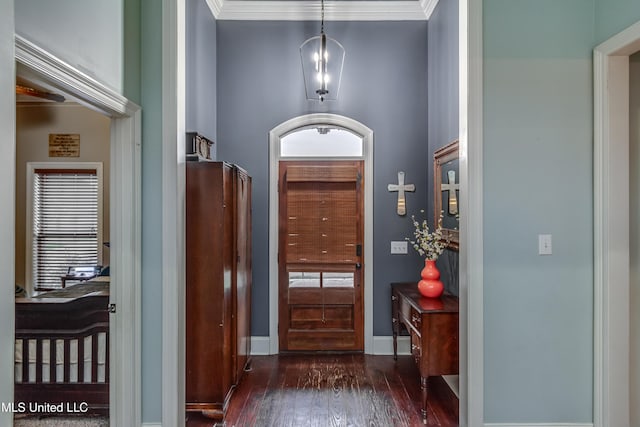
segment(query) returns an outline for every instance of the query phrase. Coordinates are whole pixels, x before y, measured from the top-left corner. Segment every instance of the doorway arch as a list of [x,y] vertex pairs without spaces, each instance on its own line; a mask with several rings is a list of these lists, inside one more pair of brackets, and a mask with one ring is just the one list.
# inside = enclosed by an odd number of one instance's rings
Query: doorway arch
[[275,354],[279,353],[278,334],[278,195],[278,165],[281,158],[281,144],[282,138],[291,133],[303,128],[318,126],[330,126],[344,129],[362,138],[365,175],[364,216],[364,284],[365,288],[364,303],[364,352],[370,354],[374,352],[373,337],[373,186],[373,131],[360,122],[344,116],[326,113],[316,113],[296,117],[282,123],[271,130],[269,134],[269,285],[269,354]]
[[630,288],[629,193],[629,57],[640,50],[640,21],[594,48],[594,426],[620,426],[629,425],[630,407],[629,394],[630,314],[628,301]]

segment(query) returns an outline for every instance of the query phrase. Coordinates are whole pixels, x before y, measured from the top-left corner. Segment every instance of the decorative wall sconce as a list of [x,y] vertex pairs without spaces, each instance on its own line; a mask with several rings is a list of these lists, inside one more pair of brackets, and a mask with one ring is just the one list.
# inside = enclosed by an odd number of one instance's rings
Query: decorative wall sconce
[[320,35],[308,39],[300,46],[300,50],[305,86],[306,96],[308,100],[318,100],[322,102],[326,100],[336,100],[340,86],[341,76],[344,61],[345,53],[344,47],[334,39],[326,36],[324,32],[324,0],[321,0],[321,30]]

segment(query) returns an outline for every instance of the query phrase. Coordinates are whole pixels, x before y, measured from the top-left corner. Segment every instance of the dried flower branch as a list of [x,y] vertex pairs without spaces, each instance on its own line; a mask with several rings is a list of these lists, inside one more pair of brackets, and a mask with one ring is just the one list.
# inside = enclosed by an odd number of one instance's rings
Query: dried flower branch
[[[443,236],[442,227],[442,222],[443,214],[441,211],[436,229],[431,233],[425,218],[420,223],[413,214],[411,217],[415,230],[414,231],[414,241],[407,237],[406,239],[420,255],[425,257],[430,260],[436,260],[444,251],[448,243],[447,239]],[[424,213],[424,209],[419,212]]]

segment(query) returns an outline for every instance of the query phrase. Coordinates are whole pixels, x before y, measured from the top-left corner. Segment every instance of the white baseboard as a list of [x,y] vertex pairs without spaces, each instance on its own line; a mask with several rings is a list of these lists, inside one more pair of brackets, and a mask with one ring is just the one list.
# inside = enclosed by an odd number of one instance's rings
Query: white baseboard
[[593,423],[484,423],[484,427],[593,427]]
[[140,426],[143,427],[162,427],[162,424],[160,423],[144,423]]
[[251,355],[270,355],[270,339],[267,335],[266,337],[262,336],[251,336]]
[[[392,336],[373,336],[373,355],[393,355],[393,340]],[[410,355],[410,340],[408,336],[399,336],[397,340],[398,355]]]
[[[373,336],[373,355],[393,355],[393,340],[392,336]],[[270,338],[267,336],[251,336],[251,355],[270,355]],[[408,336],[399,336],[397,342],[399,355],[410,355],[410,340]]]
[[458,399],[460,398],[459,389],[459,375],[442,375],[442,377],[452,391]]

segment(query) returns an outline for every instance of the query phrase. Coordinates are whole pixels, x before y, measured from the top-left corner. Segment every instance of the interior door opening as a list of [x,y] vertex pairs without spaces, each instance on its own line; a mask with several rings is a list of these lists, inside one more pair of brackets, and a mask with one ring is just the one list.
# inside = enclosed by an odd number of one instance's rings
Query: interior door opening
[[[11,74],[9,89],[13,90],[17,77],[50,93],[59,94],[109,118],[109,142],[110,168],[109,191],[111,202],[108,224],[110,228],[108,254],[109,271],[111,279],[109,305],[117,315],[109,314],[109,358],[116,361],[104,376],[109,378],[109,424],[113,426],[141,424],[141,407],[139,389],[141,379],[140,358],[140,338],[141,322],[140,316],[141,278],[140,260],[141,246],[141,108],[98,80],[86,79],[86,75],[43,49],[15,34],[15,67],[7,67]],[[17,176],[15,170],[15,115],[11,114],[7,141],[10,155],[3,158],[3,169],[12,175],[7,181],[12,183],[2,194],[5,204],[4,211],[9,213],[13,223],[2,245],[5,252],[15,254],[15,237],[16,180],[24,181],[24,176]],[[8,403],[14,400],[15,360],[14,351],[9,351],[10,357],[2,358],[6,381],[0,381],[0,393]],[[14,350],[15,326],[15,300],[4,305],[2,326],[0,332],[3,342],[10,343],[9,348]],[[15,413],[6,411],[0,414],[1,424],[11,425]],[[9,281],[15,282],[15,256],[10,256]],[[101,306],[100,312],[104,313],[108,307]],[[78,359],[83,360],[85,356],[77,355]],[[126,348],[126,352],[116,350]]]
[[77,410],[106,421],[109,414],[109,283],[110,201],[109,190],[111,119],[74,102],[51,102],[29,96],[18,96],[16,104],[16,226],[15,383],[15,401],[25,404],[24,413],[15,415],[15,425],[27,427],[38,414],[49,414],[51,407],[37,404],[44,402],[54,406],[64,403],[57,417],[67,417]]

